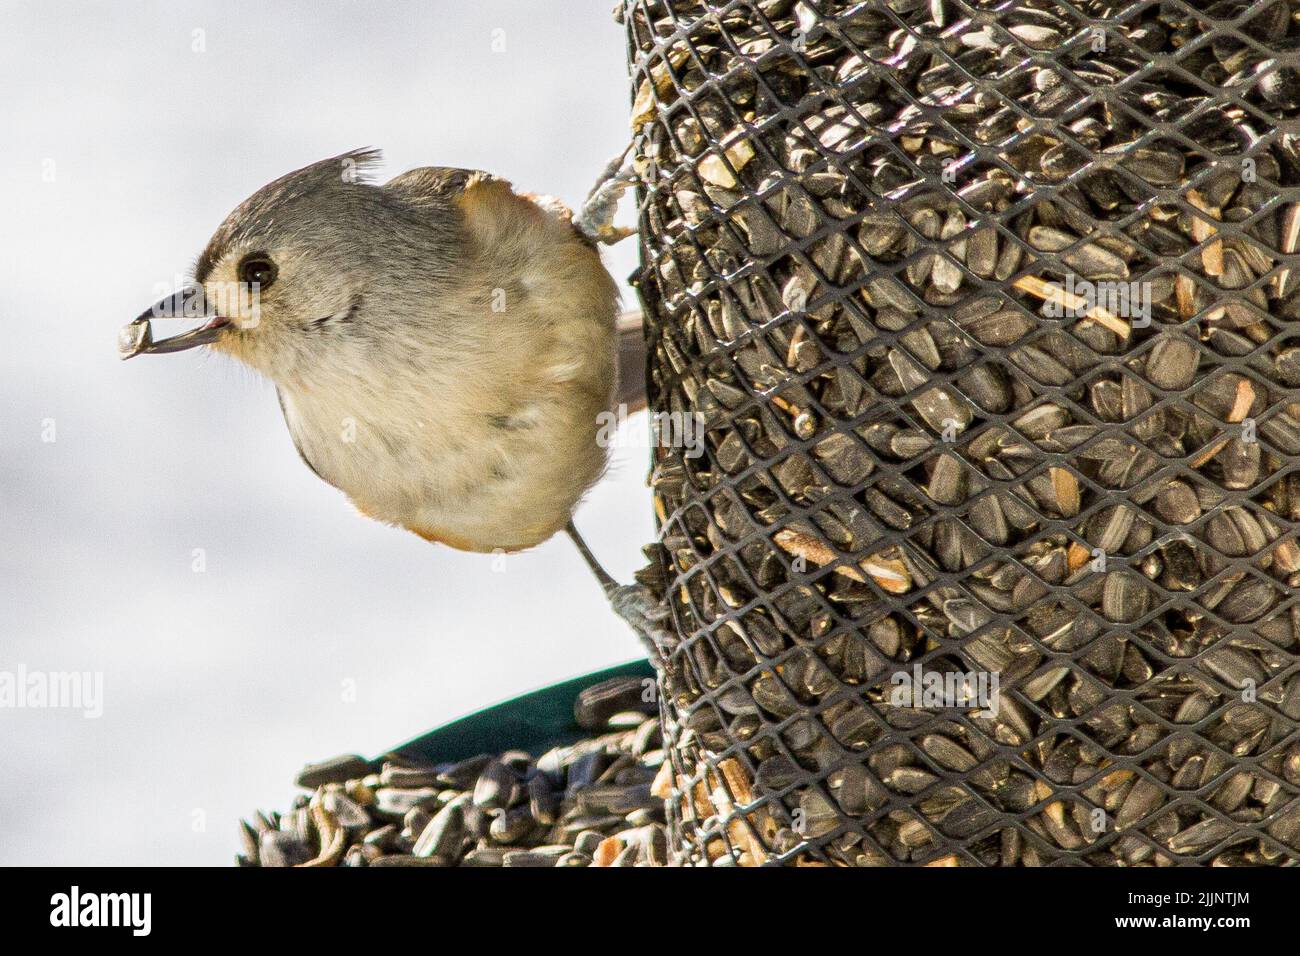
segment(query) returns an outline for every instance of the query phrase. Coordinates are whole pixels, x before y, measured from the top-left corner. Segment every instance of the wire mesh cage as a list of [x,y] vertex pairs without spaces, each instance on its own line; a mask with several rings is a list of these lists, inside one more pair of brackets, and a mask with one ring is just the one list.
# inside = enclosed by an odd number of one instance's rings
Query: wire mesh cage
[[702,441],[657,448],[654,473],[661,581],[679,638],[663,674],[663,706],[674,774],[670,806],[674,847],[685,863],[724,865],[1295,865],[1300,859],[1300,606],[1291,588],[1300,578],[1300,276],[1299,3],[994,0],[626,0],[622,7],[632,65],[643,266],[636,280],[649,318],[651,409],[702,426]]

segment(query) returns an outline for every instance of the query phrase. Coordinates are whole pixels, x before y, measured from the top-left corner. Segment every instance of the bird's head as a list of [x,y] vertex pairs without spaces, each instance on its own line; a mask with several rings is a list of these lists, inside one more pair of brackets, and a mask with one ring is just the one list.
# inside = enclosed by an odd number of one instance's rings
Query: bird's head
[[[326,349],[332,337],[365,337],[364,304],[367,297],[400,297],[405,275],[392,274],[410,254],[426,244],[428,231],[379,187],[367,181],[365,173],[379,161],[378,150],[357,150],[304,167],[264,186],[235,209],[217,229],[196,263],[193,282],[157,303],[124,328],[119,345],[123,359],[142,353],[168,353],[205,345],[234,356],[277,380]],[[152,338],[151,319],[184,318],[198,322],[190,331],[156,341]]]

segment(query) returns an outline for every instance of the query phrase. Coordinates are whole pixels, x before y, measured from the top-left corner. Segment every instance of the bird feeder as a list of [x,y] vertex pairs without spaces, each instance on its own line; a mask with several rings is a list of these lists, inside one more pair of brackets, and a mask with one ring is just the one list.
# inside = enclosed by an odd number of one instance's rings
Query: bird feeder
[[648,321],[651,412],[698,421],[704,444],[656,448],[653,475],[661,582],[678,636],[660,680],[674,775],[670,835],[681,862],[703,865],[1295,865],[1300,859],[1300,647],[1297,643],[1300,497],[1300,139],[1300,4],[1282,0],[1138,3],[1028,0],[626,0],[622,8],[631,62],[642,265],[636,280]]

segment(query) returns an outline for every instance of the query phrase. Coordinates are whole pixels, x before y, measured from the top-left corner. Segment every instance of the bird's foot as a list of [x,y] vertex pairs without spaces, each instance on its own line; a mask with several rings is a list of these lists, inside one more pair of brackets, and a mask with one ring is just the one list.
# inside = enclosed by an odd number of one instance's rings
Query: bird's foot
[[635,233],[635,229],[615,226],[613,222],[619,202],[626,191],[638,183],[640,179],[630,164],[631,147],[609,163],[579,211],[573,217],[573,225],[594,243],[614,244]]
[[648,588],[639,584],[620,585],[615,583],[604,588],[612,609],[638,636],[647,650],[653,663],[658,663],[666,659],[676,641],[675,635],[665,624],[669,618],[668,608],[654,596]]
[[677,643],[676,634],[664,624],[669,620],[669,611],[666,605],[655,597],[650,589],[640,584],[620,584],[600,565],[571,519],[565,526],[565,530],[605,593],[612,609],[637,634],[647,651],[651,662],[657,667],[662,666]]

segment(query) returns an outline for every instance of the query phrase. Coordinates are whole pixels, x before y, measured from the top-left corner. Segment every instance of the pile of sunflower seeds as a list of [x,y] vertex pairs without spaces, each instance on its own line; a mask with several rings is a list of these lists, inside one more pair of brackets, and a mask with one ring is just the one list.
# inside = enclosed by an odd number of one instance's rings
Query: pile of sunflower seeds
[[594,735],[535,758],[521,751],[479,755],[453,763],[423,764],[395,758],[373,762],[351,754],[305,767],[295,782],[311,794],[298,797],[289,813],[256,814],[252,822],[241,821],[242,850],[236,861],[244,866],[468,866],[507,867],[660,866],[669,862],[663,800],[670,778],[664,761],[658,717],[647,717],[640,678],[619,678],[585,690],[574,705],[579,724]]
[[[651,402],[662,416],[695,416],[705,429],[705,454],[659,447],[653,477],[661,534],[659,579],[682,639],[667,665],[673,840],[696,863],[1043,865],[1295,864],[1300,861],[1300,544],[1300,333],[1300,71],[1300,2],[1277,0],[1139,3],[1029,0],[759,0],[714,5],[691,0],[627,0],[620,12],[631,42],[643,268],[636,278],[651,324]],[[928,673],[959,689],[998,679],[997,707],[972,707],[969,695],[909,700],[893,692]]]

